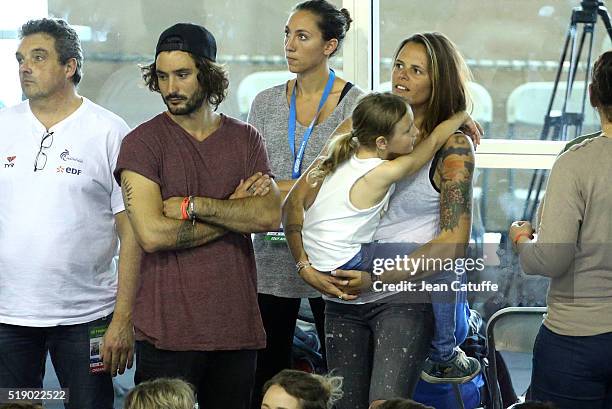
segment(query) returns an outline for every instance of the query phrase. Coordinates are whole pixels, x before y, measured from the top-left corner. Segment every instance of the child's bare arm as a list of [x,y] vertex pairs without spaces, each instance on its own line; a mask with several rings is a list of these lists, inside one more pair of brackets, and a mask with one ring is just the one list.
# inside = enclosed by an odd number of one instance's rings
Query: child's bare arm
[[463,111],[454,115],[447,120],[439,124],[428,137],[421,141],[414,149],[412,153],[404,155],[383,164],[375,169],[372,173],[372,181],[376,181],[384,188],[416,172],[430,160],[435,154],[448,140],[450,136],[456,132],[459,127],[466,123],[472,122],[471,118],[467,112]]

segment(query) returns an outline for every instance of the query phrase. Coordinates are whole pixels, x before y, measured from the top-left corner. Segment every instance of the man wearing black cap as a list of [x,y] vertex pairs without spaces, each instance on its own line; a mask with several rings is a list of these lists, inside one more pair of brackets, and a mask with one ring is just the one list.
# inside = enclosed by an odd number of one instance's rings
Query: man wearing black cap
[[121,301],[135,299],[133,320],[137,339],[136,382],[162,377],[181,377],[196,386],[200,406],[206,408],[240,408],[248,406],[254,377],[257,350],[265,345],[265,337],[256,299],[256,272],[250,233],[277,229],[280,222],[280,195],[274,182],[266,176],[270,169],[263,140],[257,130],[250,125],[214,111],[225,97],[228,81],[225,71],[216,62],[216,44],[213,35],[203,27],[191,24],[177,24],[163,32],[157,44],[155,63],[143,68],[143,78],[150,89],[160,93],[168,109],[132,131],[123,142],[115,173],[123,188],[125,206],[138,240],[146,253],[143,257],[140,277],[132,277],[132,291],[125,292]]

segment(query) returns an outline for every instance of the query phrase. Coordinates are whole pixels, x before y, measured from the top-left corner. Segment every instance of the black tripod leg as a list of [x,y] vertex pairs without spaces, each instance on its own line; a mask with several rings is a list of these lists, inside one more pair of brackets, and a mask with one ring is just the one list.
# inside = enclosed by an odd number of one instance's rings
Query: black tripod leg
[[612,41],[612,26],[610,20],[610,16],[606,7],[602,6],[601,5],[598,9],[598,13],[604,23],[606,30],[611,41]]
[[547,172],[544,170],[540,170],[539,177],[538,185],[537,187],[536,196],[535,196],[527,219],[524,220],[532,221],[535,213],[536,213],[539,202],[539,195],[542,189],[546,175]]

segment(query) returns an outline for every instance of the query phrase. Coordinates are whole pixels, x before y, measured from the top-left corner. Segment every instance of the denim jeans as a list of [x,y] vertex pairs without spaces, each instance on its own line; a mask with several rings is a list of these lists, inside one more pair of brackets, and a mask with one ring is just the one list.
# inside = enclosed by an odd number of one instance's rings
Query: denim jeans
[[383,302],[355,305],[326,301],[326,314],[325,328],[328,368],[336,374],[344,377],[343,387],[344,396],[336,405],[336,409],[367,409],[370,403],[375,400],[399,397],[410,398],[419,379],[422,366],[430,346],[433,333],[433,316],[430,304],[420,304],[408,303],[403,300],[396,301],[398,296],[391,296]]
[[[431,284],[438,285],[442,288],[447,288],[447,290],[436,292],[430,292],[435,326],[429,358],[433,361],[440,362],[448,361],[456,355],[455,348],[457,344],[455,336],[457,303],[466,300],[465,292],[451,290],[451,283],[456,280],[465,284],[466,278],[465,274],[457,275],[453,272],[443,272],[430,277],[424,281]],[[338,269],[347,270],[356,270],[371,271],[373,258],[392,258],[403,252],[407,244],[371,243],[362,246],[361,250],[350,260]]]
[[64,403],[67,409],[113,409],[114,394],[111,377],[108,372],[89,374],[90,355],[89,327],[110,323],[111,316],[88,323],[51,327],[27,327],[4,324],[0,324],[0,388],[42,388],[47,351],[49,353],[61,387],[69,389],[69,401]]
[[530,399],[553,402],[558,409],[612,409],[612,332],[593,336],[566,336],[557,334],[542,325],[536,339],[534,347],[533,366],[530,390]]
[[457,275],[453,272],[444,272],[432,277],[428,282],[447,286],[448,290],[437,293],[432,293],[432,307],[434,315],[435,324],[435,328],[431,351],[429,356],[430,360],[437,362],[442,362],[450,360],[456,355],[455,348],[458,344],[456,337],[457,321],[457,314],[462,314],[460,319],[464,319],[463,308],[457,308],[457,303],[466,303],[467,294],[462,291],[455,291],[451,289],[451,282],[456,281],[466,283],[466,275]]
[[192,384],[196,388],[199,406],[205,409],[246,409],[250,407],[251,395],[254,382],[257,356],[256,350],[200,351],[178,351],[162,350],[145,341],[136,341],[136,363],[135,384],[145,381],[165,377],[173,377],[180,378]]

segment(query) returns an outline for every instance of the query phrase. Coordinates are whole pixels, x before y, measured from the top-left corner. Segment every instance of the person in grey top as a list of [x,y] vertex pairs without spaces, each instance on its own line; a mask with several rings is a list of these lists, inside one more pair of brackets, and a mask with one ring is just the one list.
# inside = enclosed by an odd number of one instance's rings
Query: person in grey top
[[[352,21],[346,9],[339,10],[326,0],[314,0],[296,5],[285,26],[285,53],[289,70],[297,75],[295,80],[265,90],[256,96],[250,108],[248,122],[259,130],[265,139],[272,168],[283,199],[287,194],[303,170],[318,157],[330,135],[351,113],[363,91],[337,76],[329,67],[329,59],[337,52]],[[291,349],[298,311],[302,298],[308,298],[314,314],[318,334],[323,347],[323,302],[319,293],[304,282],[297,273],[282,233],[272,232],[266,234],[257,234],[254,239],[258,278],[258,300],[267,336],[267,347],[258,354],[257,373],[252,407],[259,409],[261,401],[261,388],[265,382],[281,370],[291,366]]]
[[533,367],[530,390],[532,399],[552,402],[560,409],[609,408],[612,404],[612,352],[610,348],[612,341],[612,222],[610,215],[612,196],[609,181],[612,175],[612,52],[608,50],[594,62],[592,83],[589,88],[591,105],[596,108],[600,116],[602,132],[573,142],[556,160],[549,175],[536,238],[531,223],[527,221],[517,221],[512,224],[509,235],[519,256],[521,266],[526,274],[543,275],[551,278],[547,298],[547,313],[535,341],[533,356]]

